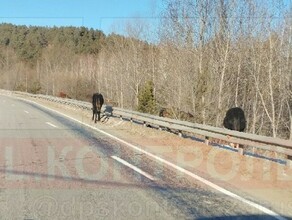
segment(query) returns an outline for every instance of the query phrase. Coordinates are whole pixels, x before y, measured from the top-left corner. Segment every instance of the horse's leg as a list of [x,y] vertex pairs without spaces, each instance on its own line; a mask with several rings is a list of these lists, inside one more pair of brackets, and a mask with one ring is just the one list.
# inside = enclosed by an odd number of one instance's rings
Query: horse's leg
[[98,121],[100,121],[100,112],[96,113],[98,114]]

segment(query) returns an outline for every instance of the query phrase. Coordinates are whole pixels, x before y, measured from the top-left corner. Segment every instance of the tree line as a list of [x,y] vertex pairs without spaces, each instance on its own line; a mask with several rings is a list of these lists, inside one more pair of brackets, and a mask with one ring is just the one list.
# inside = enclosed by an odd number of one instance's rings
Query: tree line
[[185,112],[192,115],[191,121],[221,127],[226,110],[231,107],[238,106],[244,108],[247,119],[247,132],[283,138],[292,138],[292,67],[291,62],[292,42],[292,8],[287,7],[284,2],[269,0],[204,0],[166,0],[157,29],[155,42],[150,40],[153,35],[145,21],[139,19],[125,24],[125,36],[112,33],[106,36],[102,31],[79,27],[30,27],[5,24],[0,24],[0,84],[1,88],[56,95],[61,91],[76,99],[89,100],[93,92],[101,92],[108,102],[120,107],[158,114],[160,108],[167,108],[171,113],[171,117],[182,119]]

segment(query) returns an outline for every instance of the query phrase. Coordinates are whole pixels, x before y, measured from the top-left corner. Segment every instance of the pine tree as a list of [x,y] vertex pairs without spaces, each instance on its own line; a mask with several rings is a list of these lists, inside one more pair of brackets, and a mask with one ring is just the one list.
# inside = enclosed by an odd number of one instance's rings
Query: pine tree
[[148,81],[144,86],[139,92],[138,99],[138,111],[145,113],[149,113],[154,114],[156,111],[156,102],[154,96],[154,85],[152,81]]

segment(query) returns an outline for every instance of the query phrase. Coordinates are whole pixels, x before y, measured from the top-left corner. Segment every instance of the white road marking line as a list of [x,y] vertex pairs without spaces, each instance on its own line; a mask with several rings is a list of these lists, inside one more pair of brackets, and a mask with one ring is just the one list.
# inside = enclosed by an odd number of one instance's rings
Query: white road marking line
[[57,128],[57,126],[49,122],[47,122],[45,123],[55,128]]
[[146,172],[145,172],[139,168],[135,166],[120,158],[116,156],[111,156],[113,159],[119,162],[132,169],[144,176],[153,181],[156,179],[151,175]]
[[112,135],[106,132],[95,127],[80,121],[67,115],[50,108],[47,107],[30,100],[22,99],[28,102],[31,102],[46,109],[47,109],[72,120],[92,129],[98,131],[103,134],[130,147],[135,150],[155,159],[191,177],[220,192],[226,195],[238,200],[255,208],[279,220],[285,220],[287,219],[281,216],[277,213],[263,206],[244,198],[213,183],[189,171],[170,162],[166,160],[144,150],[130,143]]
[[28,114],[29,112],[25,110],[23,111]]

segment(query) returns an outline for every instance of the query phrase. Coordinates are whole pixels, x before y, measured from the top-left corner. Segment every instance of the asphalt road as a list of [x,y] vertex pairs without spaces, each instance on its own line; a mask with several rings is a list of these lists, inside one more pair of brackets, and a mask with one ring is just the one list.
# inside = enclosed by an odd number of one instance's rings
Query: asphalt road
[[37,105],[29,103],[7,96],[0,96],[0,219],[7,219],[211,219],[215,217],[222,219],[263,219],[271,218],[252,207],[206,187],[195,181],[138,153],[100,133],[92,130]]

